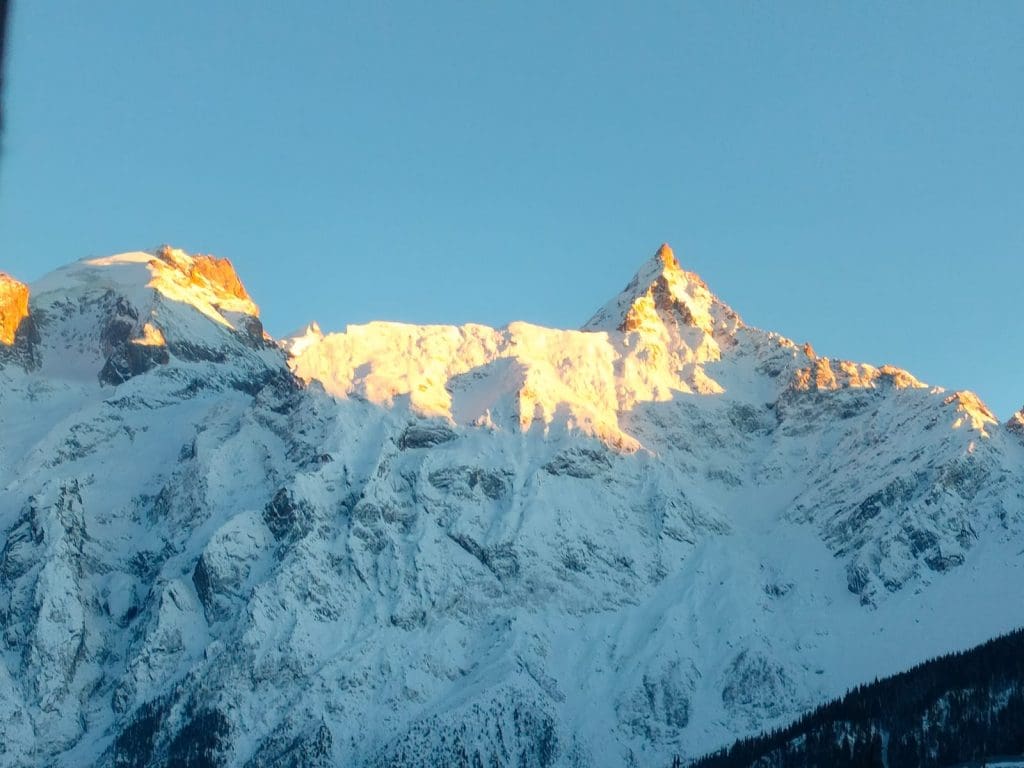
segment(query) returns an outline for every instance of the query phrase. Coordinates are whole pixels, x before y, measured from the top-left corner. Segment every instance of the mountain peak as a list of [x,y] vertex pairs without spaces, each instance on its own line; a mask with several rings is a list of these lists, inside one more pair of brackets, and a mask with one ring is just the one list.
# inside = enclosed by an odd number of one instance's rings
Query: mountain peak
[[224,360],[241,356],[255,360],[250,353],[268,348],[270,343],[259,320],[259,309],[249,296],[230,261],[205,255],[193,255],[167,245],[157,249],[86,258],[54,271],[32,284],[31,314],[45,319],[41,326],[41,362],[48,374],[73,379],[96,377],[104,384],[119,384],[158,365],[167,365],[173,358],[188,362]]
[[93,290],[111,290],[139,308],[149,306],[155,294],[184,305],[189,305],[220,324],[234,325],[230,318],[239,315],[259,317],[259,309],[250,297],[229,260],[201,254],[191,255],[182,250],[165,245],[153,250],[122,253],[104,257],[84,259],[57,270],[33,285],[33,293],[45,302],[53,299],[60,300],[68,291]]
[[1014,433],[1024,436],[1024,406],[1021,409],[1014,413],[1012,417],[1007,421],[1006,426]]
[[714,295],[699,276],[682,268],[672,249],[667,243],[663,243],[651,258],[644,263],[621,293],[601,308],[582,328],[588,331],[657,331],[670,327],[688,326],[712,334],[717,329],[731,331],[742,324],[737,313]]
[[654,258],[659,260],[665,269],[680,270],[680,265],[674,254],[672,249],[668,243],[663,243],[656,253]]

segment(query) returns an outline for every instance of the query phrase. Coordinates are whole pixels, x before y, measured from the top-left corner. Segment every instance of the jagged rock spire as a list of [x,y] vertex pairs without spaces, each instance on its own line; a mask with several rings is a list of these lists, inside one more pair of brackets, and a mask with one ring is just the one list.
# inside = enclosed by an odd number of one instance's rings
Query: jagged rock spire
[[683,325],[698,328],[709,334],[718,329],[732,330],[742,324],[738,314],[711,292],[704,281],[697,274],[683,270],[670,247],[666,242],[643,264],[623,291],[604,306],[582,327],[585,331],[630,331],[667,325]]
[[1024,436],[1024,407],[1013,414],[1006,424],[1007,428],[1011,431],[1019,435]]

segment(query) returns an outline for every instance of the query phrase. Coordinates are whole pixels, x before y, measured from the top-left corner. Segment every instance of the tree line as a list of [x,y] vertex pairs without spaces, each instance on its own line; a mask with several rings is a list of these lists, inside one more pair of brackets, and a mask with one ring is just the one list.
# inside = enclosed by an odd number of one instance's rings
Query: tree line
[[[1024,752],[1024,629],[1019,629],[966,651],[952,653],[923,663],[903,673],[852,689],[846,695],[823,705],[788,726],[735,742],[732,746],[694,761],[691,768],[817,768],[825,765],[840,768],[941,768],[963,764],[982,765],[994,756],[1021,756]],[[672,763],[677,767],[683,763],[678,757]]]

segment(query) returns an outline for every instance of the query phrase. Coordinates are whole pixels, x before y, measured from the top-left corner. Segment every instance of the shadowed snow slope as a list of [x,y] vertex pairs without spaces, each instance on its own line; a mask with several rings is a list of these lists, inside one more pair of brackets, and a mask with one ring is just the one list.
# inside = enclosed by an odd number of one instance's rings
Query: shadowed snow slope
[[78,262],[11,294],[22,338],[0,344],[0,764],[16,766],[105,766],[666,765],[784,721],[849,687],[1024,624],[1024,608],[1004,596],[1022,584],[1023,417],[1001,425],[975,395],[927,387],[905,371],[816,357],[810,348],[747,326],[664,246],[582,330],[555,330],[517,322],[503,328],[372,323],[325,335],[316,324],[278,344],[264,335],[255,306],[228,262],[167,249]]

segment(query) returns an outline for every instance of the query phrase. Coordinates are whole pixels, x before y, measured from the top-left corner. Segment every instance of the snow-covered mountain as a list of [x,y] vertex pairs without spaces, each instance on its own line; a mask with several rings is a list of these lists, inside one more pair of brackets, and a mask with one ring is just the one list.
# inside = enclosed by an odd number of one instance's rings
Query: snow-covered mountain
[[0,766],[661,765],[782,722],[853,685],[1024,625],[1024,604],[1014,598],[1024,580],[1024,413],[1003,426],[974,394],[928,387],[903,370],[825,359],[783,337],[749,327],[665,246],[578,332],[514,323],[503,329],[374,323],[324,335],[317,326],[277,343],[264,333],[256,307],[228,262],[169,249],[78,262],[28,286],[0,276]]

